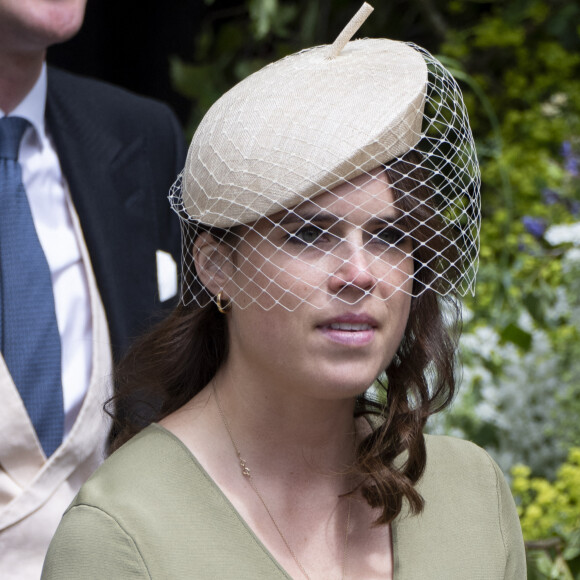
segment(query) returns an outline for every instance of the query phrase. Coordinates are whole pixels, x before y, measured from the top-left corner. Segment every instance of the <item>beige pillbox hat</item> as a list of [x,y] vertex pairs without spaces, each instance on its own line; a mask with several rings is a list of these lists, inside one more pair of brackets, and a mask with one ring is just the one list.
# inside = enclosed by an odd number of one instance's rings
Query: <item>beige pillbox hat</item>
[[226,228],[238,224],[249,224],[261,217],[292,206],[340,183],[387,162],[411,149],[420,140],[427,79],[427,67],[423,56],[408,44],[384,39],[364,39],[348,42],[337,56],[331,56],[332,46],[319,46],[291,55],[256,72],[225,93],[208,111],[193,137],[183,175],[182,190],[183,207],[190,218],[208,225]]

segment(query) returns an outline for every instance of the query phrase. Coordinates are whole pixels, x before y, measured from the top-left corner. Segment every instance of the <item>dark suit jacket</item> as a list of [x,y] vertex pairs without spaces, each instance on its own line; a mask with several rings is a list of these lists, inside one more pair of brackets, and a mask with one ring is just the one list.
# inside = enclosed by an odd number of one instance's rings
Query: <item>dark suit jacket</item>
[[[169,251],[179,265],[179,224],[167,201],[168,188],[183,165],[183,138],[176,119],[165,106],[107,85],[48,69],[47,120],[80,222],[108,322],[114,356],[117,360],[134,336],[140,333],[161,309],[157,291],[156,250]],[[97,373],[92,378],[77,420],[82,426],[73,429],[56,452],[47,460],[43,455],[27,413],[5,365],[0,361],[0,408],[4,413],[0,428],[0,577],[39,579],[44,552],[66,506],[73,498],[79,485],[101,461],[107,425],[102,413],[103,383]],[[106,371],[99,363],[107,365],[108,356],[101,354],[97,365],[98,371]]]
[[184,138],[176,118],[165,105],[106,84],[49,68],[46,117],[82,228],[108,321],[114,358],[118,360],[132,339],[146,329],[163,305],[159,300],[157,287],[156,250],[163,250],[172,254],[179,267],[180,261],[180,239],[178,218],[170,208],[167,196],[170,186],[183,166],[185,153]]

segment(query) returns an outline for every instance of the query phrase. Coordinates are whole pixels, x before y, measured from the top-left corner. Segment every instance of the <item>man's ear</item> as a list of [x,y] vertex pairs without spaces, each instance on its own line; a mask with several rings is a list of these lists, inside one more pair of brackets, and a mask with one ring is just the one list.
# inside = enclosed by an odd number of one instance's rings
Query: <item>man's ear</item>
[[204,232],[199,235],[194,243],[193,249],[195,266],[198,277],[201,282],[211,294],[215,295],[223,289],[233,272],[233,265],[231,261],[231,254],[233,250],[228,244],[218,240],[208,232]]

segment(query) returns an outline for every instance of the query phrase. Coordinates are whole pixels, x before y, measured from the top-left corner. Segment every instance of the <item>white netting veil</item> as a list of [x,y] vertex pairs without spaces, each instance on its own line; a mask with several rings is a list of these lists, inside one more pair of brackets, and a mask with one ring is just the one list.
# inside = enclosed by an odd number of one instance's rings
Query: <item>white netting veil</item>
[[[416,296],[428,290],[440,294],[473,292],[479,252],[480,204],[480,174],[467,114],[458,84],[438,60],[417,45],[381,39],[344,40],[344,47],[320,46],[296,53],[261,69],[224,94],[205,115],[192,140],[184,169],[170,192],[171,205],[181,218],[183,239],[182,302],[204,305],[219,293],[240,308],[256,303],[267,309],[279,304],[291,311],[305,302],[319,308],[328,297],[354,302],[369,294],[385,300],[397,290]],[[343,289],[355,285],[359,294]]]

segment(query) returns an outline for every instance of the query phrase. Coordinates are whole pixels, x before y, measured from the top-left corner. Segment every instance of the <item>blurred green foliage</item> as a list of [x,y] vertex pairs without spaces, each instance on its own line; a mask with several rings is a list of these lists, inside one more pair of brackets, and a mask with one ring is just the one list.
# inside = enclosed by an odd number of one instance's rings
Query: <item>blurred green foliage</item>
[[512,468],[512,491],[517,504],[528,553],[529,579],[568,579],[572,580],[580,578],[580,446],[570,449],[568,460],[560,468],[554,483],[542,478],[532,477],[530,468],[524,465],[517,465]]
[[[552,458],[532,466],[538,472],[550,473],[572,444],[580,442],[580,422],[578,418],[580,394],[580,325],[578,291],[580,287],[579,242],[572,225],[580,220],[580,4],[559,0],[517,0],[475,3],[455,1],[447,4],[455,19],[439,49],[468,81],[465,93],[482,169],[482,197],[483,211],[480,270],[475,298],[466,301],[472,315],[465,329],[476,334],[481,327],[492,327],[498,340],[495,350],[484,354],[475,341],[464,352],[466,364],[487,371],[473,374],[468,388],[472,404],[464,405],[463,413],[449,416],[449,427],[460,427],[464,434],[482,444],[501,450],[507,440],[522,439],[521,453],[526,454],[525,441],[541,433],[537,443],[552,450]],[[512,420],[501,426],[498,414],[505,418],[532,408],[538,411],[529,416],[528,430],[523,425],[515,435]],[[492,394],[495,420],[491,422],[474,410]],[[528,446],[527,455],[516,458],[531,463],[541,450]],[[479,17],[466,26],[455,25],[479,11]],[[567,227],[568,236],[555,236],[553,231]],[[521,390],[520,396],[507,397],[509,389]],[[519,365],[528,365],[527,373],[513,371]]]
[[[483,212],[481,267],[477,298],[469,303],[477,319],[492,320],[504,330],[517,325],[522,304],[539,326],[559,328],[565,320],[550,320],[546,313],[556,300],[555,291],[563,282],[561,265],[562,249],[552,247],[543,239],[541,230],[555,224],[577,222],[580,209],[580,182],[577,168],[570,172],[580,144],[580,40],[576,24],[580,18],[580,4],[561,1],[516,0],[508,2],[492,2],[489,10],[471,27],[450,29],[440,49],[445,55],[456,59],[486,96],[499,120],[499,126],[492,126],[489,112],[478,104],[475,93],[467,95],[471,121],[478,143],[483,176]],[[453,2],[455,12],[460,16],[473,3]],[[518,342],[521,337],[507,334],[506,340],[514,339],[523,349],[530,345]],[[535,218],[535,222],[525,220],[525,216]]]

